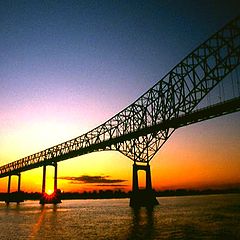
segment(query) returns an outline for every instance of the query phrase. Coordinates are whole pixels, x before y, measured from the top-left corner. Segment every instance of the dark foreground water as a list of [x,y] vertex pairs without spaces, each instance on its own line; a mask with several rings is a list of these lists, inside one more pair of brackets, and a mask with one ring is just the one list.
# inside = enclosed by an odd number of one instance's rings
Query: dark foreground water
[[159,198],[160,205],[155,207],[153,211],[147,211],[144,207],[137,211],[133,211],[129,206],[129,199],[93,200],[68,200],[56,206],[50,205],[46,205],[42,207],[35,201],[27,201],[19,205],[13,204],[6,206],[2,201],[0,204],[0,239],[6,240],[11,239],[85,239],[96,240],[103,239],[105,240],[110,239],[116,240],[125,239],[227,239],[240,239],[240,194],[231,194],[227,195],[192,196],[180,197],[169,197]]

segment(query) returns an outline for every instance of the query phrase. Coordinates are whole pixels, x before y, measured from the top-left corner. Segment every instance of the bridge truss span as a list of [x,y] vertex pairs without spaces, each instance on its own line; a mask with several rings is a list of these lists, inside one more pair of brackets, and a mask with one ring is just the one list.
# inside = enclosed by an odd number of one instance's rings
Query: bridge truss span
[[0,167],[0,177],[2,177],[17,173],[45,165],[49,165],[59,161],[96,151],[107,150],[115,150],[124,154],[135,162],[141,162],[148,163],[167,140],[179,125],[169,124],[179,119],[192,113],[204,97],[240,64],[240,16],[239,16],[227,24],[202,44],[194,50],[179,63],[167,74],[151,88],[133,103],[101,125],[86,133],[78,137]]

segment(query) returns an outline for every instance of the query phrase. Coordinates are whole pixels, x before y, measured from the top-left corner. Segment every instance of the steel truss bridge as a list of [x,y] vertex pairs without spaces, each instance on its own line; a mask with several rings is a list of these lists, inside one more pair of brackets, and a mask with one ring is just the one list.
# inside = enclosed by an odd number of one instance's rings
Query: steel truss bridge
[[[133,160],[135,167],[140,166],[133,171],[133,191],[138,189],[136,173],[144,165],[149,166],[149,162],[177,128],[208,119],[238,111],[240,110],[240,96],[235,97],[227,101],[196,110],[202,100],[229,74],[240,64],[240,16],[238,16],[223,27],[189,54],[158,82],[133,103],[101,125],[80,136],[70,140],[23,158],[0,167],[0,178],[13,175],[20,175],[21,172],[42,166],[55,165],[60,161],[97,151],[112,150],[118,151]],[[146,184],[151,188],[151,181],[150,177]]]

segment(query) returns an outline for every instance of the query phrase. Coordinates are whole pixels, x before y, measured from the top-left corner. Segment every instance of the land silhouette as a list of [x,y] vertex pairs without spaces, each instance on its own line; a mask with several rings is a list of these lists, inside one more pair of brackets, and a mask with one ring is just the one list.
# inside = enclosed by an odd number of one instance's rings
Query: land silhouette
[[[74,192],[62,192],[61,195],[61,200],[80,199],[102,199],[125,198],[130,198],[132,192],[130,191],[126,192],[121,190],[92,190],[94,191]],[[227,194],[236,193],[240,194],[240,188],[230,188],[226,189],[206,189],[202,190],[184,189],[165,190],[161,191],[154,191],[156,196],[156,197],[185,196],[201,195],[222,194]],[[17,196],[21,196],[21,199],[28,200],[39,200],[42,196],[43,195],[39,192],[26,192],[23,191],[19,192],[14,192],[10,193],[11,194],[13,198]],[[0,201],[4,201],[9,197],[9,193],[0,193]]]

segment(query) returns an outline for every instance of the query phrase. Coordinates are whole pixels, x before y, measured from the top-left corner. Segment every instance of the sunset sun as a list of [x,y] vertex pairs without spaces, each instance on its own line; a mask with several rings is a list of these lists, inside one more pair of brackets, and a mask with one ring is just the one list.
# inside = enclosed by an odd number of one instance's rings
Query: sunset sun
[[53,190],[49,189],[45,192],[49,195],[51,195],[53,192]]

